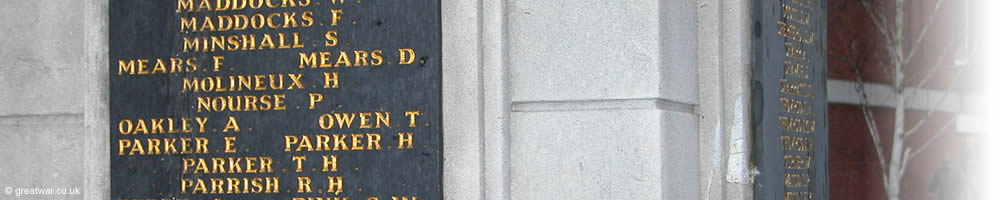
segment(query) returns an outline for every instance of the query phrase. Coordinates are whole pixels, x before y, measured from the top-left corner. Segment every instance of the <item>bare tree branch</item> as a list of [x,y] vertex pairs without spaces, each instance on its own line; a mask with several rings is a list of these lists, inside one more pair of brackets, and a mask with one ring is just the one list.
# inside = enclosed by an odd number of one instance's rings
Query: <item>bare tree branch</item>
[[874,117],[871,111],[870,105],[867,94],[864,87],[864,82],[862,78],[861,65],[866,60],[862,58],[856,47],[856,41],[852,41],[850,48],[851,53],[854,58],[857,58],[850,64],[855,71],[856,81],[856,90],[860,95],[862,111],[868,131],[874,145],[879,162],[879,166],[882,172],[882,179],[884,184],[888,184],[889,179],[887,175],[888,170],[883,147]]
[[[941,54],[940,54],[932,67],[932,69],[926,73],[919,83],[915,86],[918,88],[923,88],[923,87],[933,76],[936,72],[943,68],[944,68],[942,64],[943,61],[947,54],[943,53]],[[951,46],[953,45],[948,45]]]
[[[875,9],[876,8],[868,1],[860,1],[865,10],[872,22],[876,27],[876,28],[885,40],[887,51],[890,57],[895,61],[894,63],[902,63],[903,59],[900,54],[902,53],[898,44],[902,44],[899,40],[902,32],[897,30],[901,28],[901,16],[896,16],[898,25],[894,28],[898,31],[892,31],[894,27],[889,27],[887,18]],[[902,90],[902,88],[894,88],[898,90]]]
[[902,164],[900,167],[900,176],[895,180],[893,180],[897,182],[901,181],[902,178],[905,173],[907,168],[908,168],[909,161],[910,161],[912,157],[910,156],[912,148],[906,148],[903,154]]
[[880,168],[883,173],[882,174],[883,181],[884,183],[888,181],[888,173],[886,159],[884,153],[884,148],[880,138],[880,134],[877,129],[877,124],[873,116],[870,106],[863,104],[862,109],[866,124],[869,130],[869,135],[872,139],[873,144],[874,144]]
[[[908,13],[904,12],[908,2],[904,0],[884,0],[880,1],[864,0],[858,0],[883,40],[885,47],[875,49],[878,51],[884,50],[884,55],[880,53],[872,53],[878,60],[882,70],[888,74],[887,70],[891,70],[891,85],[895,98],[891,137],[890,149],[884,148],[875,118],[863,83],[859,62],[854,63],[857,84],[856,89],[860,93],[862,111],[867,125],[869,134],[876,148],[876,152],[882,172],[883,184],[888,200],[898,200],[900,196],[900,183],[912,159],[924,151],[929,143],[925,143],[915,151],[912,147],[908,146],[906,136],[912,135],[918,129],[925,125],[928,119],[938,111],[944,99],[949,97],[951,87],[932,109],[912,129],[906,130],[906,104],[908,99],[905,95],[908,89],[904,70],[914,59],[917,51],[923,50],[926,39],[932,22],[936,21],[944,0],[936,0],[934,10],[927,20],[927,25],[920,26],[916,41],[909,50],[905,50],[908,42],[904,34],[905,23]],[[940,55],[935,66],[918,82],[917,87],[921,87],[929,82],[931,76],[938,73],[942,68],[941,62],[946,61],[945,55]],[[941,135],[942,129],[932,137],[931,142]],[[947,126],[951,126],[956,119],[952,118]]]
[[862,0],[861,3],[872,22],[881,33],[885,39],[889,40],[893,39],[893,36],[889,34],[888,30],[890,30],[886,17],[882,13],[877,11],[875,7],[872,5],[870,1],[866,1]]
[[860,1],[865,9],[865,10],[872,22],[876,27],[885,40],[890,41],[894,39],[889,33],[888,30],[886,18],[881,13],[876,11],[869,1]]
[[890,182],[885,186],[888,199],[893,200],[899,200],[900,186],[902,159],[902,155],[905,145],[904,132],[905,134],[905,112],[906,98],[898,98],[904,95],[907,89],[904,84],[905,75],[902,51],[904,44],[902,31],[904,27],[903,19],[905,19],[904,10],[905,4],[905,0],[896,0],[894,17],[895,23],[894,30],[891,30],[894,37],[892,41],[888,41],[887,50],[888,54],[893,58],[892,66],[894,74],[892,81],[892,86],[894,90],[895,100],[892,139],[890,154],[889,159],[888,174]]
[[938,129],[930,139],[929,139],[910,155],[911,157],[915,157],[917,156],[925,150],[932,143],[936,142],[938,138],[944,134],[948,128],[952,126],[956,121],[957,120],[953,117],[944,125]]
[[907,147],[904,153],[903,161],[903,165],[900,166],[901,168],[900,174],[903,175],[905,174],[906,170],[909,166],[908,162],[912,159],[916,157],[925,150],[932,143],[937,141],[938,137],[942,136],[944,132],[956,122],[956,118],[951,118],[950,120],[936,131],[931,138],[930,138],[922,145],[915,151],[911,152],[912,148],[911,147]]
[[[886,61],[889,59],[884,58],[884,55],[882,54],[874,54],[876,60],[879,64],[879,66],[890,66],[892,65]],[[879,67],[880,71],[878,72],[882,73],[878,75],[882,76],[888,76],[890,68],[886,67]]]
[[[943,103],[949,96],[952,92],[952,90],[957,83],[959,79],[955,77],[949,85],[948,89],[944,91],[944,95],[939,99],[937,101],[933,107],[918,121],[916,125],[905,132],[903,136],[906,137],[911,135],[921,128],[928,120],[931,116],[941,111],[940,107]],[[964,68],[960,68],[956,76],[962,76],[967,68],[962,67]],[[899,98],[906,98],[904,97],[896,97]]]
[[915,41],[907,55],[904,60],[904,63],[909,63],[914,54],[919,50],[923,43],[925,37],[932,23],[937,19],[936,15],[940,12],[944,0],[938,0],[934,8],[930,14],[926,22],[921,29]]

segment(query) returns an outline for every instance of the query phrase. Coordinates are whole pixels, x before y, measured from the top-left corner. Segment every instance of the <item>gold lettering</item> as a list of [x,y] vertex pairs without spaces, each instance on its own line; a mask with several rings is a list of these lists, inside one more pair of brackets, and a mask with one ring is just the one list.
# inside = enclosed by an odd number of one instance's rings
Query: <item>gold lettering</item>
[[402,48],[404,49],[399,49],[399,64],[404,65],[408,64],[412,64],[414,62],[416,55],[414,50],[410,48]]
[[335,155],[329,155],[327,156],[323,156],[323,167],[322,171],[325,172],[329,172],[338,171],[338,157]]
[[788,94],[803,97],[812,98],[814,93],[813,92],[813,85],[809,83],[784,78],[780,78],[780,92],[784,94]]
[[816,121],[814,120],[792,117],[778,115],[779,126],[783,131],[787,131],[803,133],[814,133],[815,131]]
[[406,110],[405,115],[409,117],[409,127],[417,127],[416,124],[416,116],[422,115],[420,111],[407,111]]
[[336,67],[338,67],[343,66],[348,67],[352,66],[347,52],[345,51],[340,51],[339,54],[337,61],[334,65]]
[[339,72],[324,72],[324,88],[339,88]]
[[804,155],[784,155],[785,170],[786,169],[801,169],[803,170],[811,168],[812,160],[812,156]]
[[785,42],[785,56],[788,57],[793,58],[804,61],[808,61],[808,59],[807,50],[803,48],[801,44],[795,44],[791,42]]
[[351,149],[349,150],[363,150],[364,148],[363,144],[364,134],[351,134]]
[[351,113],[335,113],[335,115],[337,119],[337,124],[339,124],[339,128],[343,129],[346,128],[350,128],[352,123],[355,118],[355,114]]
[[812,200],[813,198],[813,193],[811,192],[785,192],[784,200]]
[[202,133],[206,132],[206,130],[205,126],[207,122],[208,118],[206,117],[195,117],[195,119],[199,126],[199,132]]
[[229,120],[228,120],[226,125],[222,132],[227,132],[231,130],[234,132],[240,132],[240,128],[238,123],[235,117],[233,116],[229,116]]
[[296,163],[296,172],[303,172],[302,163],[303,161],[307,160],[306,156],[292,156],[292,161]]
[[310,102],[309,105],[309,109],[311,110],[316,109],[316,103],[321,102],[323,99],[324,98],[322,94],[320,93],[309,93]]
[[786,19],[805,25],[809,25],[810,23],[810,14],[792,6],[782,3],[782,18]]
[[338,195],[343,192],[343,178],[340,176],[335,177],[331,176],[328,176],[328,187],[327,192],[329,193],[333,193],[334,195]]
[[312,192],[311,187],[311,183],[312,181],[310,177],[298,177],[298,193],[310,193]]
[[228,136],[230,137],[224,137],[225,143],[225,152],[228,153],[236,153],[237,151],[237,149],[235,147],[235,142],[237,138],[233,136]]
[[331,26],[337,26],[343,12],[341,9],[336,9],[334,10],[330,10],[331,12]]
[[[382,136],[378,133],[355,133],[351,134],[341,134],[319,135],[303,135],[299,136],[289,135],[284,136],[285,140],[285,152],[292,152],[335,151],[378,150],[382,149],[381,144]],[[410,136],[410,140],[412,140],[412,132]],[[331,148],[331,141],[333,144]]]
[[811,177],[806,173],[788,173],[786,174],[785,175],[785,186],[789,188],[799,188],[808,187],[811,181]]
[[365,129],[369,129],[372,128],[372,125],[370,124],[371,118],[372,113],[358,113],[358,114],[360,118],[360,123],[359,128]]
[[339,42],[337,36],[338,36],[338,32],[334,30],[332,30],[327,32],[326,31],[325,38],[326,40],[324,44],[328,47],[335,47],[338,43]]
[[[208,147],[209,141],[207,138],[199,137],[193,138],[180,138],[176,139],[172,138],[157,138],[135,139],[119,139],[117,144],[118,146],[120,156],[131,155],[165,155],[188,154],[206,154],[210,152]],[[176,141],[180,141],[181,148],[178,152]]]
[[813,8],[814,2],[816,0],[787,0],[790,2],[794,4],[808,9],[812,9]]
[[307,151],[314,151],[313,144],[312,146],[311,140],[307,139],[309,138],[305,136],[302,136],[302,139],[295,151],[301,151],[304,149]]
[[398,133],[398,144],[397,148],[400,149],[412,149],[413,147],[413,134],[412,132],[408,132],[406,133]]
[[[192,57],[187,59],[179,58],[159,58],[153,59],[154,63],[151,70],[149,68],[150,59],[140,59],[118,60],[118,76],[129,75],[142,75],[161,74],[180,73],[191,72],[197,69],[197,65],[194,61],[197,59]],[[167,64],[169,60],[170,68]],[[182,62],[186,60],[188,61],[186,63]]]
[[[214,97],[210,96],[197,97],[198,102],[196,112],[226,112],[249,111],[278,111],[287,109],[284,99],[286,98],[286,94],[276,94],[274,95],[270,95],[254,96],[250,95],[242,96],[218,96]],[[234,126],[233,128],[239,128]]]
[[806,80],[810,80],[811,79],[810,70],[808,66],[792,61],[785,61],[785,67],[784,74],[787,75],[796,77],[800,79]]
[[192,0],[177,0],[177,8],[176,12],[179,13],[183,12],[181,11],[185,11],[189,12],[194,11],[194,5]]
[[223,56],[213,56],[214,63],[213,66],[214,66],[213,71],[218,72],[222,66],[223,62],[223,60],[226,58]]
[[813,113],[812,106],[804,101],[797,100],[785,97],[780,97],[779,100],[782,106],[782,111],[787,113],[803,115],[811,116]]
[[369,133],[367,135],[366,133],[368,143],[366,146],[368,150],[381,150],[382,148],[380,144],[381,138],[381,134]]
[[780,21],[777,22],[778,28],[778,34],[786,38],[799,42],[806,44],[813,44],[815,37],[815,33],[805,30],[801,29],[797,26]]
[[781,136],[782,146],[782,150],[789,151],[795,151],[804,152],[808,153],[813,151],[813,139],[805,137],[789,136]]
[[181,178],[181,194],[187,194],[190,190],[190,194],[245,194],[278,193],[278,177],[230,177],[226,178],[212,178],[208,179],[210,187],[206,184],[204,179],[193,179]]
[[[183,37],[183,52],[206,52],[229,51],[238,51],[284,49],[295,49],[304,48],[305,46],[298,32],[285,33],[284,31],[277,33],[248,34],[234,35],[217,35],[205,36]],[[234,19],[235,23],[239,22],[241,26],[245,26],[244,22]]]

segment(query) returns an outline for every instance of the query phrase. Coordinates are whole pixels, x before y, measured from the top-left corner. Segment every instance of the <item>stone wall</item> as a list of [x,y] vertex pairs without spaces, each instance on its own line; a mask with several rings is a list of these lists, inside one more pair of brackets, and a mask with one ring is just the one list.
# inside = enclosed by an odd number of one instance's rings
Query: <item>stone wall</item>
[[0,187],[5,192],[0,194],[1,199],[78,199],[80,195],[17,196],[17,191],[7,193],[6,188],[82,188],[84,170],[82,149],[85,132],[83,128],[83,97],[85,89],[82,62],[83,39],[81,18],[84,12],[80,8],[84,2],[69,0],[51,0],[47,1],[8,1],[0,9],[0,17],[4,21],[0,43],[0,90],[0,143]]

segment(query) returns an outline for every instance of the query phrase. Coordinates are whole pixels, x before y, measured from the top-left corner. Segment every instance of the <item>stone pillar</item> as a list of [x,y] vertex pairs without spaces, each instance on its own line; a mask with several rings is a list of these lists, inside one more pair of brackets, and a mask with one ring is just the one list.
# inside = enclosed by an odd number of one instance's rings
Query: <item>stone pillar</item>
[[595,0],[560,0],[546,1],[512,0],[507,8],[509,81],[511,104],[510,130],[507,134],[508,143],[510,199],[698,199],[697,116],[693,113],[697,97],[695,4],[690,1],[647,1],[614,2]]
[[109,109],[108,104],[109,84],[108,69],[109,65],[108,54],[108,0],[85,0],[84,7],[83,29],[84,35],[84,71],[85,77],[86,93],[83,97],[84,107],[84,121],[85,127],[82,132],[85,138],[83,152],[85,156],[84,167],[84,199],[93,200],[110,199],[110,160]]

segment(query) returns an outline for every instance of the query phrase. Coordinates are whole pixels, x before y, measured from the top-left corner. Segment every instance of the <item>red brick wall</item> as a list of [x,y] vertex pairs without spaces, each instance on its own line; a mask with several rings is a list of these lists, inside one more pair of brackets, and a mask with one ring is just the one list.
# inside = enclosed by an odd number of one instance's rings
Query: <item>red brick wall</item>
[[[882,185],[875,151],[862,116],[860,107],[840,104],[829,104],[829,159],[830,195],[831,199],[884,199],[885,195]],[[883,119],[888,119],[884,112],[880,112],[876,117]]]
[[[904,53],[908,53],[913,47],[923,26],[930,25],[921,46],[917,47],[910,62],[904,65],[907,85],[915,86],[925,77],[931,77],[924,88],[949,88],[957,86],[963,88],[974,86],[979,81],[971,79],[977,72],[967,69],[963,71],[955,66],[955,60],[976,51],[976,42],[970,42],[966,45],[964,0],[945,0],[933,21],[929,19],[937,0],[912,0],[906,7],[906,18],[903,30],[905,41]],[[882,35],[858,0],[828,0],[828,36],[827,40],[829,57],[828,76],[835,79],[856,80],[857,76],[855,66],[858,66],[864,80],[868,82],[891,83],[893,71],[889,64],[889,57],[886,53],[886,43]],[[875,0],[875,6],[891,7],[894,1]],[[953,77],[961,77],[965,79],[954,84]],[[931,74],[932,66],[944,66]],[[885,15],[892,22],[892,13]],[[970,31],[976,28],[970,27]]]
[[[829,156],[830,183],[831,199],[850,199],[854,200],[871,199],[884,199],[885,197],[877,155],[859,106],[840,104],[829,104],[830,125]],[[906,140],[906,146],[911,147],[915,150],[930,139],[934,133],[943,127],[946,131],[939,137],[922,153],[912,160],[902,182],[902,199],[926,200],[937,199],[934,193],[929,191],[929,185],[936,169],[947,159],[956,164],[962,160],[957,157],[957,136],[953,133],[954,125],[944,127],[953,116],[946,113],[934,114],[925,125]],[[885,148],[886,158],[891,147],[891,138],[892,110],[885,108],[877,108],[874,113]],[[927,112],[911,111],[907,113],[906,125],[913,127]]]
[[891,72],[877,60],[885,58],[885,43],[875,25],[871,22],[862,5],[855,0],[828,0],[828,16],[827,20],[828,32],[827,42],[828,46],[828,76],[836,79],[855,80],[857,76],[855,65],[859,66],[864,80],[873,82],[886,83],[891,82]]
[[[882,174],[874,147],[860,108],[855,105],[829,104],[830,143],[829,162],[831,199],[885,199],[885,193],[881,178]],[[833,79],[856,80],[859,70],[863,81],[886,84],[892,81],[892,68],[888,66],[884,39],[858,0],[828,0],[828,36],[827,40],[829,53],[828,76]],[[970,88],[969,83],[979,82],[969,77],[977,72],[973,70],[959,70],[953,66],[956,55],[968,55],[970,52],[962,52],[964,41],[964,1],[946,0],[925,37],[924,46],[919,47],[911,62],[905,65],[906,84],[912,86],[920,82],[926,74],[933,74],[924,88]],[[938,199],[936,193],[929,191],[935,171],[947,160],[958,167],[968,157],[959,153],[960,141],[953,132],[954,126],[948,125],[944,136],[934,139],[933,143],[921,154],[912,160],[902,182],[902,199]],[[906,51],[911,50],[922,27],[929,22],[928,18],[938,0],[915,0],[905,6],[906,18],[904,29]],[[951,113],[935,114],[918,132],[906,139],[906,146],[915,150],[930,139],[932,135],[954,118]],[[891,148],[892,108],[877,108],[874,112],[887,157]],[[917,123],[927,112],[909,110],[906,115],[908,129]],[[892,1],[876,0],[875,6],[885,8],[892,7]],[[947,68],[929,73],[939,58]],[[976,44],[970,44],[968,49],[975,49]],[[891,14],[887,20],[893,21]]]

